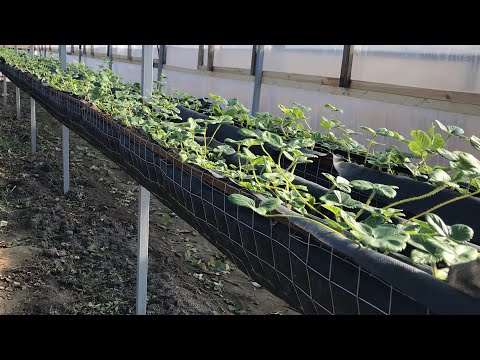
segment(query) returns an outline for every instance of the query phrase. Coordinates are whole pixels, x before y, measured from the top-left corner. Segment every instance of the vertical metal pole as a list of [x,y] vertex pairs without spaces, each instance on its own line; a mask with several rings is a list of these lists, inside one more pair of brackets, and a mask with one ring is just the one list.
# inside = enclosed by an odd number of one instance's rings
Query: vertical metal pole
[[[136,311],[136,315],[146,315],[147,295],[148,252],[149,218],[150,192],[140,185],[139,198],[138,231],[137,256],[137,288]],[[142,95],[146,98],[150,97],[153,85],[153,45],[142,45]]]
[[[65,195],[69,190],[70,184],[69,161],[69,129],[63,125],[62,128],[62,139],[63,161],[63,189]],[[62,70],[66,70],[67,66],[66,55],[66,45],[59,45],[59,53],[61,68]]]
[[201,66],[203,66],[204,60],[204,54],[205,48],[204,50],[204,45],[199,45],[198,54],[197,65],[197,69],[200,69]]
[[130,61],[132,61],[132,45],[127,45],[127,59]]
[[79,45],[79,60],[78,58],[79,64],[82,60],[82,45]]
[[353,60],[354,46],[355,45],[344,45],[343,55],[342,57],[341,72],[339,82],[339,86],[342,87],[346,88],[350,87],[351,79],[351,73]]
[[161,90],[161,86],[160,84],[162,77],[164,60],[165,48],[166,45],[160,45],[158,48],[158,68],[157,81],[159,82],[158,85],[158,89]]
[[48,56],[47,55],[47,47],[48,46],[44,45],[44,57]]
[[109,62],[109,69],[112,70],[113,64],[113,56],[112,45],[107,45],[107,56],[108,56],[110,61]]
[[[5,75],[3,74],[2,73],[3,77],[3,105],[5,109],[7,105],[7,79]],[[6,45],[3,45],[3,48],[6,48]]]
[[262,78],[263,72],[264,50],[264,45],[259,45],[257,51],[256,61],[255,74],[254,89],[251,114],[254,116],[258,111],[259,107]]
[[213,71],[214,65],[214,54],[215,50],[214,45],[208,45],[208,49],[207,64],[207,70],[209,71]]
[[[20,100],[20,90],[17,86],[15,87],[16,93],[16,119],[19,120],[21,119],[21,112],[20,105],[21,107]],[[18,46],[16,45],[14,45],[14,51],[18,52]]]
[[[37,128],[36,123],[36,116],[35,101],[31,96],[30,100],[31,110],[31,150],[32,154],[36,154],[36,132]],[[34,56],[34,45],[30,45],[30,54],[33,59]]]

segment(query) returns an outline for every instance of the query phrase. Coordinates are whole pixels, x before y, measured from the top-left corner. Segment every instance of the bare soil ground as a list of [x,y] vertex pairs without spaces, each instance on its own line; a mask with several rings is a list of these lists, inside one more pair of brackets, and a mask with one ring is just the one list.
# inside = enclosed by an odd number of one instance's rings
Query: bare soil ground
[[[70,138],[71,192],[63,196],[62,175],[61,125],[37,103],[38,149],[36,155],[30,154],[30,98],[21,92],[22,120],[15,120],[15,92],[13,84],[9,83],[8,108],[0,107],[0,314],[134,314],[135,308],[138,185],[116,165],[72,132]],[[148,293],[147,314],[297,314],[287,304],[264,289],[235,267],[205,239],[157,199],[151,198]]]

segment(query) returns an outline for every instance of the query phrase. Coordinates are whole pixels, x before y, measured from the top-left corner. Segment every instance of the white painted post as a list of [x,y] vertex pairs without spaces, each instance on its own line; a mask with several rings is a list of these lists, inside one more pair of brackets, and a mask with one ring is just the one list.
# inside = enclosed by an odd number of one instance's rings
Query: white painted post
[[[70,184],[69,161],[69,129],[63,125],[62,128],[62,139],[63,161],[63,189],[65,195],[69,190]],[[66,49],[66,45],[59,45],[59,55],[60,59],[61,69],[66,70],[66,53],[67,53]]]
[[[137,254],[137,288],[136,311],[136,315],[146,315],[147,295],[148,256],[149,224],[149,216],[150,192],[140,185],[139,198],[138,231]],[[142,45],[142,94],[145,98],[149,98],[151,94],[153,86],[153,45]]]
[[[17,87],[15,87],[16,93],[16,119],[19,120],[21,119],[20,98],[20,89]],[[18,46],[16,45],[14,45],[14,49],[17,53],[18,51]]]
[[[3,77],[3,94],[2,92],[3,100],[3,105],[5,109],[7,105],[7,79],[5,75],[3,74],[2,73]],[[6,48],[6,45],[3,45],[3,48]]]
[[[30,100],[31,110],[31,148],[32,154],[36,154],[36,118],[35,101],[31,96]],[[30,45],[30,54],[33,59],[34,56],[34,45]]]

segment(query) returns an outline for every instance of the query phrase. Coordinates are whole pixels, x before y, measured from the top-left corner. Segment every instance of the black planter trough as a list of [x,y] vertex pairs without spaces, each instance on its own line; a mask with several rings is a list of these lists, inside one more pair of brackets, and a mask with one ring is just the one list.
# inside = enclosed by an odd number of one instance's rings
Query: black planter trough
[[[260,196],[240,187],[231,180],[219,176],[197,166],[181,162],[175,151],[164,149],[145,134],[135,129],[127,128],[107,115],[93,108],[89,103],[44,85],[41,81],[8,65],[1,59],[0,70],[16,85],[28,93],[51,113],[54,117],[118,164],[137,181],[160,199],[228,257],[238,267],[256,281],[304,314],[480,314],[480,301],[448,285],[422,270],[397,259],[374,251],[361,249],[348,239],[330,232],[319,226],[305,220],[280,218],[273,219],[260,216],[246,208],[234,205],[227,200],[229,194],[241,193],[260,202]],[[279,207],[278,212],[282,214],[295,214],[284,207]],[[182,119],[187,120],[189,111],[182,109]]]

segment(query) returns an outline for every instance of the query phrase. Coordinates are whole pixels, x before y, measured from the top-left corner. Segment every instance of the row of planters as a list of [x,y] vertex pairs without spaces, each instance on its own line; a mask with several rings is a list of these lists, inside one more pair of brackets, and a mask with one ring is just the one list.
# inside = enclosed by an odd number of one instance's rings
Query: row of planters
[[[58,119],[102,151],[197,229],[251,277],[305,313],[361,313],[480,313],[480,303],[465,282],[473,282],[472,278],[462,279],[463,269],[478,257],[477,247],[468,242],[475,236],[471,226],[453,223],[434,214],[435,209],[413,217],[406,216],[402,205],[420,200],[415,198],[396,200],[403,191],[401,187],[358,178],[347,179],[332,172],[333,155],[318,150],[325,145],[321,136],[296,124],[305,117],[302,107],[282,108],[285,116],[279,120],[264,113],[254,118],[234,99],[227,102],[216,96],[212,105],[199,102],[200,107],[185,94],[167,95],[156,89],[149,100],[142,99],[138,84],[125,84],[108,69],[92,70],[79,63],[68,64],[67,72],[60,70],[56,59],[27,56],[0,48],[0,69],[18,86],[28,92]],[[459,152],[450,152],[458,157],[452,160],[451,169],[431,169],[424,184],[434,183],[437,194],[448,187],[457,189],[459,202],[474,195],[477,183],[474,176],[467,186],[448,172],[478,173],[475,162]],[[270,118],[284,125],[276,129],[259,125],[261,120]],[[308,180],[301,176],[311,166],[316,167],[316,178]],[[394,199],[390,204],[378,206],[385,199]],[[424,154],[422,167],[427,167]],[[445,201],[445,207],[455,204]],[[202,114],[190,109],[202,110]]]

